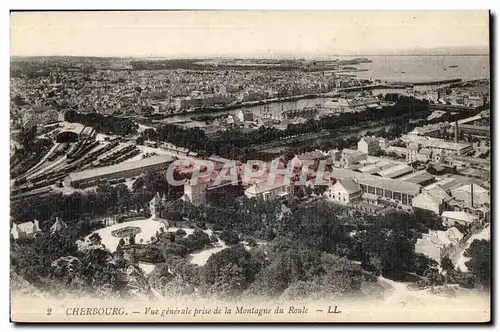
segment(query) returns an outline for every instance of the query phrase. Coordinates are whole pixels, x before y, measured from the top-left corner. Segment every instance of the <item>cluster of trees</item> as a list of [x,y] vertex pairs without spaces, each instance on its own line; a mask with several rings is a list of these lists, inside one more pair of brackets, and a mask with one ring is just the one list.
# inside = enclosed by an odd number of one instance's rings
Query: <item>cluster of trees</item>
[[409,213],[397,210],[384,215],[373,215],[350,211],[346,208],[320,201],[308,206],[300,205],[292,206],[292,212],[283,214],[281,203],[277,201],[260,201],[243,197],[228,203],[224,206],[210,207],[203,206],[197,207],[185,202],[172,202],[168,204],[167,210],[178,215],[212,225],[213,231],[221,231],[221,239],[228,240],[230,244],[236,244],[246,236],[271,241],[277,237],[285,237],[303,244],[309,248],[359,261],[364,269],[398,280],[405,280],[408,271],[422,274],[431,262],[423,256],[414,253],[414,244],[419,237],[430,229],[442,229],[442,224],[438,217],[424,211]]
[[203,249],[211,242],[209,237],[205,232],[195,229],[193,233],[185,236],[185,232],[178,232],[177,234],[173,232],[165,232],[157,235],[157,241],[153,244],[145,247],[136,245],[132,238],[129,241],[129,245],[124,246],[124,242],[119,244],[119,250],[130,252],[132,261],[136,262],[141,261],[156,264],[166,262],[170,256],[185,258],[191,253]]
[[82,219],[92,219],[126,211],[130,208],[138,208],[137,201],[132,200],[132,196],[128,188],[125,185],[121,184],[116,186],[103,185],[98,187],[96,191],[76,192],[69,195],[65,195],[61,193],[51,193],[50,195],[39,197],[30,197],[16,201],[11,203],[11,216],[14,220],[19,221],[33,220],[35,219],[40,220],[42,229],[51,225],[45,225],[45,221],[52,220],[57,216],[68,222],[75,221]]
[[280,237],[276,239],[268,246],[247,251],[241,244],[233,246],[211,256],[202,270],[203,285],[202,293],[218,297],[230,298],[245,297],[272,298],[281,297],[288,300],[319,298],[323,299],[346,295],[361,294],[361,283],[371,280],[364,275],[359,264],[306,246],[299,242]]
[[164,295],[172,297],[190,295],[197,289],[199,295],[206,297],[226,298],[251,297],[281,297],[292,300],[301,299],[336,297],[346,295],[361,294],[361,284],[372,279],[363,274],[361,267],[354,262],[321,252],[285,238],[278,238],[269,246],[247,250],[240,244],[232,246],[212,255],[204,266],[197,266],[189,263],[184,259],[175,255],[171,255],[166,258],[166,263],[157,265],[150,277],[150,284],[154,284],[156,289],[161,290]]
[[[341,150],[347,148],[351,148],[356,146],[361,137],[360,136],[353,135],[345,138],[340,137],[334,138],[330,138],[327,140],[322,140],[318,143],[308,144],[305,146],[301,146],[294,148],[292,147],[293,152],[296,154],[304,153],[318,149],[323,151],[327,151],[332,149],[336,149]],[[379,130],[372,131],[368,131],[364,134],[367,136],[378,136],[386,138],[390,140],[394,139],[400,136],[402,133],[403,127],[396,125],[390,127],[387,129],[383,128]],[[389,157],[398,158],[394,153],[389,153],[388,155]],[[380,155],[385,153],[382,151],[378,151]]]
[[110,135],[118,135],[123,136],[132,135],[137,133],[138,125],[133,121],[129,119],[112,116],[108,116],[96,113],[82,113],[72,110],[68,110],[65,114],[65,121],[80,123],[86,126],[89,126],[93,128],[98,132]]
[[164,141],[195,151],[210,155],[215,154],[235,159],[244,159],[255,151],[249,147],[260,144],[284,139],[310,133],[317,133],[323,131],[337,132],[342,129],[356,127],[368,121],[379,121],[385,119],[399,117],[421,118],[430,114],[428,110],[428,102],[409,97],[397,95],[395,106],[386,106],[379,110],[373,110],[369,112],[351,113],[345,113],[324,117],[317,120],[311,119],[301,124],[291,124],[284,130],[262,127],[256,130],[248,132],[243,132],[236,130],[219,131],[215,137],[208,137],[200,128],[181,128],[177,126],[166,124],[157,129],[147,129],[143,134],[144,139]]
[[[470,272],[466,274],[458,272],[450,262],[435,262],[414,252],[415,241],[430,229],[443,229],[439,217],[424,211],[409,213],[398,210],[381,215],[372,215],[322,201],[304,204],[292,199],[286,209],[279,200],[263,201],[242,197],[226,201],[216,206],[195,206],[187,202],[174,199],[179,193],[172,191],[160,175],[150,174],[135,181],[131,191],[125,186],[100,186],[96,192],[78,193],[66,196],[54,195],[13,204],[12,213],[21,220],[49,220],[53,214],[61,216],[69,226],[61,232],[26,242],[12,242],[12,271],[37,286],[46,288],[57,287],[56,283],[61,277],[67,287],[77,287],[94,292],[113,294],[129,292],[122,267],[142,261],[158,264],[149,280],[149,285],[169,296],[191,295],[196,290],[200,295],[226,297],[251,296],[270,296],[288,299],[335,297],[350,294],[360,294],[363,284],[374,281],[368,275],[381,275],[394,280],[407,280],[410,272],[425,277],[431,285],[443,283],[443,277],[436,268],[439,263],[448,272],[448,280],[467,285],[489,287],[489,241],[475,241],[464,255],[472,258],[466,264]],[[170,194],[163,216],[170,220],[190,219],[203,228],[208,223],[214,232],[231,247],[211,256],[205,266],[201,267],[188,263],[188,254],[204,248],[216,239],[197,229],[188,237],[183,231],[157,233],[158,241],[148,246],[122,246],[118,253],[120,263],[110,265],[110,253],[106,251],[78,251],[74,242],[82,236],[90,234],[100,223],[93,221],[97,215],[128,209],[148,202],[157,192]],[[255,247],[255,239],[265,240],[268,244],[247,251],[240,242],[247,240],[250,247]],[[130,262],[123,258],[123,252],[129,252]],[[51,223],[42,223],[42,228],[48,229]],[[99,242],[97,235],[94,242]]]
[[[256,130],[248,132],[242,132],[238,130],[219,131],[215,137],[208,137],[200,128],[183,128],[173,125],[165,125],[157,129],[148,129],[143,134],[142,139],[165,141],[205,155],[215,154],[234,159],[245,159],[254,154],[255,150],[252,146],[293,137],[305,134],[326,131],[337,133],[347,128],[358,127],[362,124],[372,121],[378,122],[385,119],[394,119],[397,124],[387,130],[383,129],[375,133],[392,140],[401,135],[405,126],[410,130],[417,125],[408,123],[409,119],[424,119],[430,114],[428,101],[397,94],[386,94],[383,99],[396,103],[392,106],[385,106],[380,109],[357,113],[345,113],[324,117],[317,120],[311,119],[301,124],[289,124],[286,130],[262,127]],[[454,121],[456,116],[463,118],[475,115],[478,110],[460,112],[457,116],[447,113],[438,119],[426,120],[424,122],[431,124],[443,121]],[[351,146],[348,140],[358,138],[352,137],[347,139],[334,139],[320,144],[327,145],[323,148],[343,148]]]
[[490,241],[486,240],[474,240],[469,247],[465,250],[464,256],[470,258],[465,264],[468,270],[472,275],[475,282],[481,286],[485,288],[489,288],[491,281],[491,246]]
[[79,230],[76,229],[77,225],[71,225],[61,231],[53,234],[46,234],[31,241],[21,242],[11,241],[11,272],[27,281],[38,289],[52,293],[71,292],[75,291],[100,296],[118,296],[127,294],[127,282],[124,274],[119,265],[113,264],[111,252],[98,247],[92,248],[80,252],[76,246]]
[[283,217],[281,210],[281,203],[278,201],[262,201],[240,197],[241,198],[230,200],[226,200],[224,205],[216,206],[195,206],[190,203],[179,200],[168,202],[165,209],[165,218],[171,220],[171,216],[179,220],[183,218],[196,221],[198,227],[204,227],[205,223],[211,225],[212,230],[218,232],[224,232],[221,236],[233,243],[239,238],[232,233],[243,234],[246,236],[270,240],[274,239],[274,232],[273,228]]
[[146,208],[150,200],[158,193],[166,195],[168,200],[173,200],[182,196],[183,188],[179,186],[170,186],[163,173],[149,173],[142,177],[138,178],[133,184],[130,190],[124,183],[113,186],[105,184],[99,185],[95,191],[74,192],[68,195],[60,193],[53,193],[40,197],[34,196],[11,202],[11,217],[16,221],[24,221],[36,219],[41,221],[41,228],[45,227],[44,221],[52,220],[57,216],[68,222],[77,221],[83,219],[92,219],[126,213],[130,210],[136,211]]

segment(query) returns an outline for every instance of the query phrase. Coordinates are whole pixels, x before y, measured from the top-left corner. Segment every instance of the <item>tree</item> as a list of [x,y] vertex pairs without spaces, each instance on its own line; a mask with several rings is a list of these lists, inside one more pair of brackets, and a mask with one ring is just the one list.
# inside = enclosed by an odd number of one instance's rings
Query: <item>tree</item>
[[252,255],[241,245],[236,245],[211,255],[203,269],[203,277],[205,283],[212,294],[224,297],[232,297],[238,295],[252,283],[257,272],[253,263],[252,265]]
[[239,236],[236,232],[228,230],[224,230],[219,237],[222,241],[223,241],[228,245],[233,245],[239,243],[240,239],[239,240]]
[[443,270],[448,272],[448,273],[453,270],[454,270],[454,266],[451,260],[448,256],[446,256],[442,258],[440,263],[441,267]]
[[479,240],[475,239],[468,248],[464,251],[464,256],[470,258],[470,260],[464,263],[468,269],[473,275],[477,283],[486,288],[490,287],[490,266],[491,262],[490,255],[490,241],[484,240]]
[[101,240],[102,240],[101,236],[97,233],[93,233],[89,238],[90,241],[94,244],[101,244]]

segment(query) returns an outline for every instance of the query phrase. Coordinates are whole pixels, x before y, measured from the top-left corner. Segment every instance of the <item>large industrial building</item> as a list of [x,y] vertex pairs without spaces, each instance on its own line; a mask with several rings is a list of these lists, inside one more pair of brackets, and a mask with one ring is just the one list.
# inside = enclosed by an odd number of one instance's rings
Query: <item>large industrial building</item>
[[96,133],[92,127],[87,126],[77,123],[64,123],[62,128],[59,131],[56,136],[56,142],[59,143],[77,142],[83,140],[95,137]]
[[413,198],[421,192],[421,186],[415,183],[408,182],[395,179],[386,178],[345,169],[337,168],[333,168],[331,172],[331,178],[336,180],[353,179],[358,184],[359,184],[363,192],[376,195],[383,199],[411,207]]
[[65,186],[72,186],[76,188],[96,185],[100,181],[134,177],[146,172],[151,172],[160,171],[167,168],[169,164],[175,160],[172,156],[166,155],[159,155],[135,161],[125,162],[119,164],[91,169],[78,172],[71,173],[65,178],[64,182]]
[[434,151],[440,150],[445,152],[451,154],[463,155],[474,150],[471,144],[464,143],[450,142],[439,139],[424,136],[410,135],[402,135],[401,138],[403,142],[409,143],[418,143],[419,147],[428,148]]

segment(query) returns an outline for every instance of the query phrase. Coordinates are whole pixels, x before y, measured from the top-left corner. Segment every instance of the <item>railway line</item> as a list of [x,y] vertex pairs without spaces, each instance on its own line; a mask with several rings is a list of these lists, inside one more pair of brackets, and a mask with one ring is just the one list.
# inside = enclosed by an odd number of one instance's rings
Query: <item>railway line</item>
[[52,186],[63,180],[68,174],[75,171],[114,164],[122,162],[134,157],[141,152],[134,144],[123,144],[116,140],[108,142],[96,141],[92,139],[88,139],[77,143],[57,143],[43,158],[36,166],[31,168],[28,172],[14,180],[11,186],[11,200],[42,194],[46,194],[52,190]]

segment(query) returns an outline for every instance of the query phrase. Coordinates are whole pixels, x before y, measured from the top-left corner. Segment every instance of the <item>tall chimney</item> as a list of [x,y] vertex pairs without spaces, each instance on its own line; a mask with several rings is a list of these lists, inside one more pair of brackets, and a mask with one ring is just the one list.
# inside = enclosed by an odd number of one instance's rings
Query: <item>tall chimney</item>
[[455,143],[458,143],[459,142],[458,135],[458,119],[456,115],[455,122]]
[[474,207],[474,194],[473,187],[473,183],[471,183],[471,205],[473,209]]

